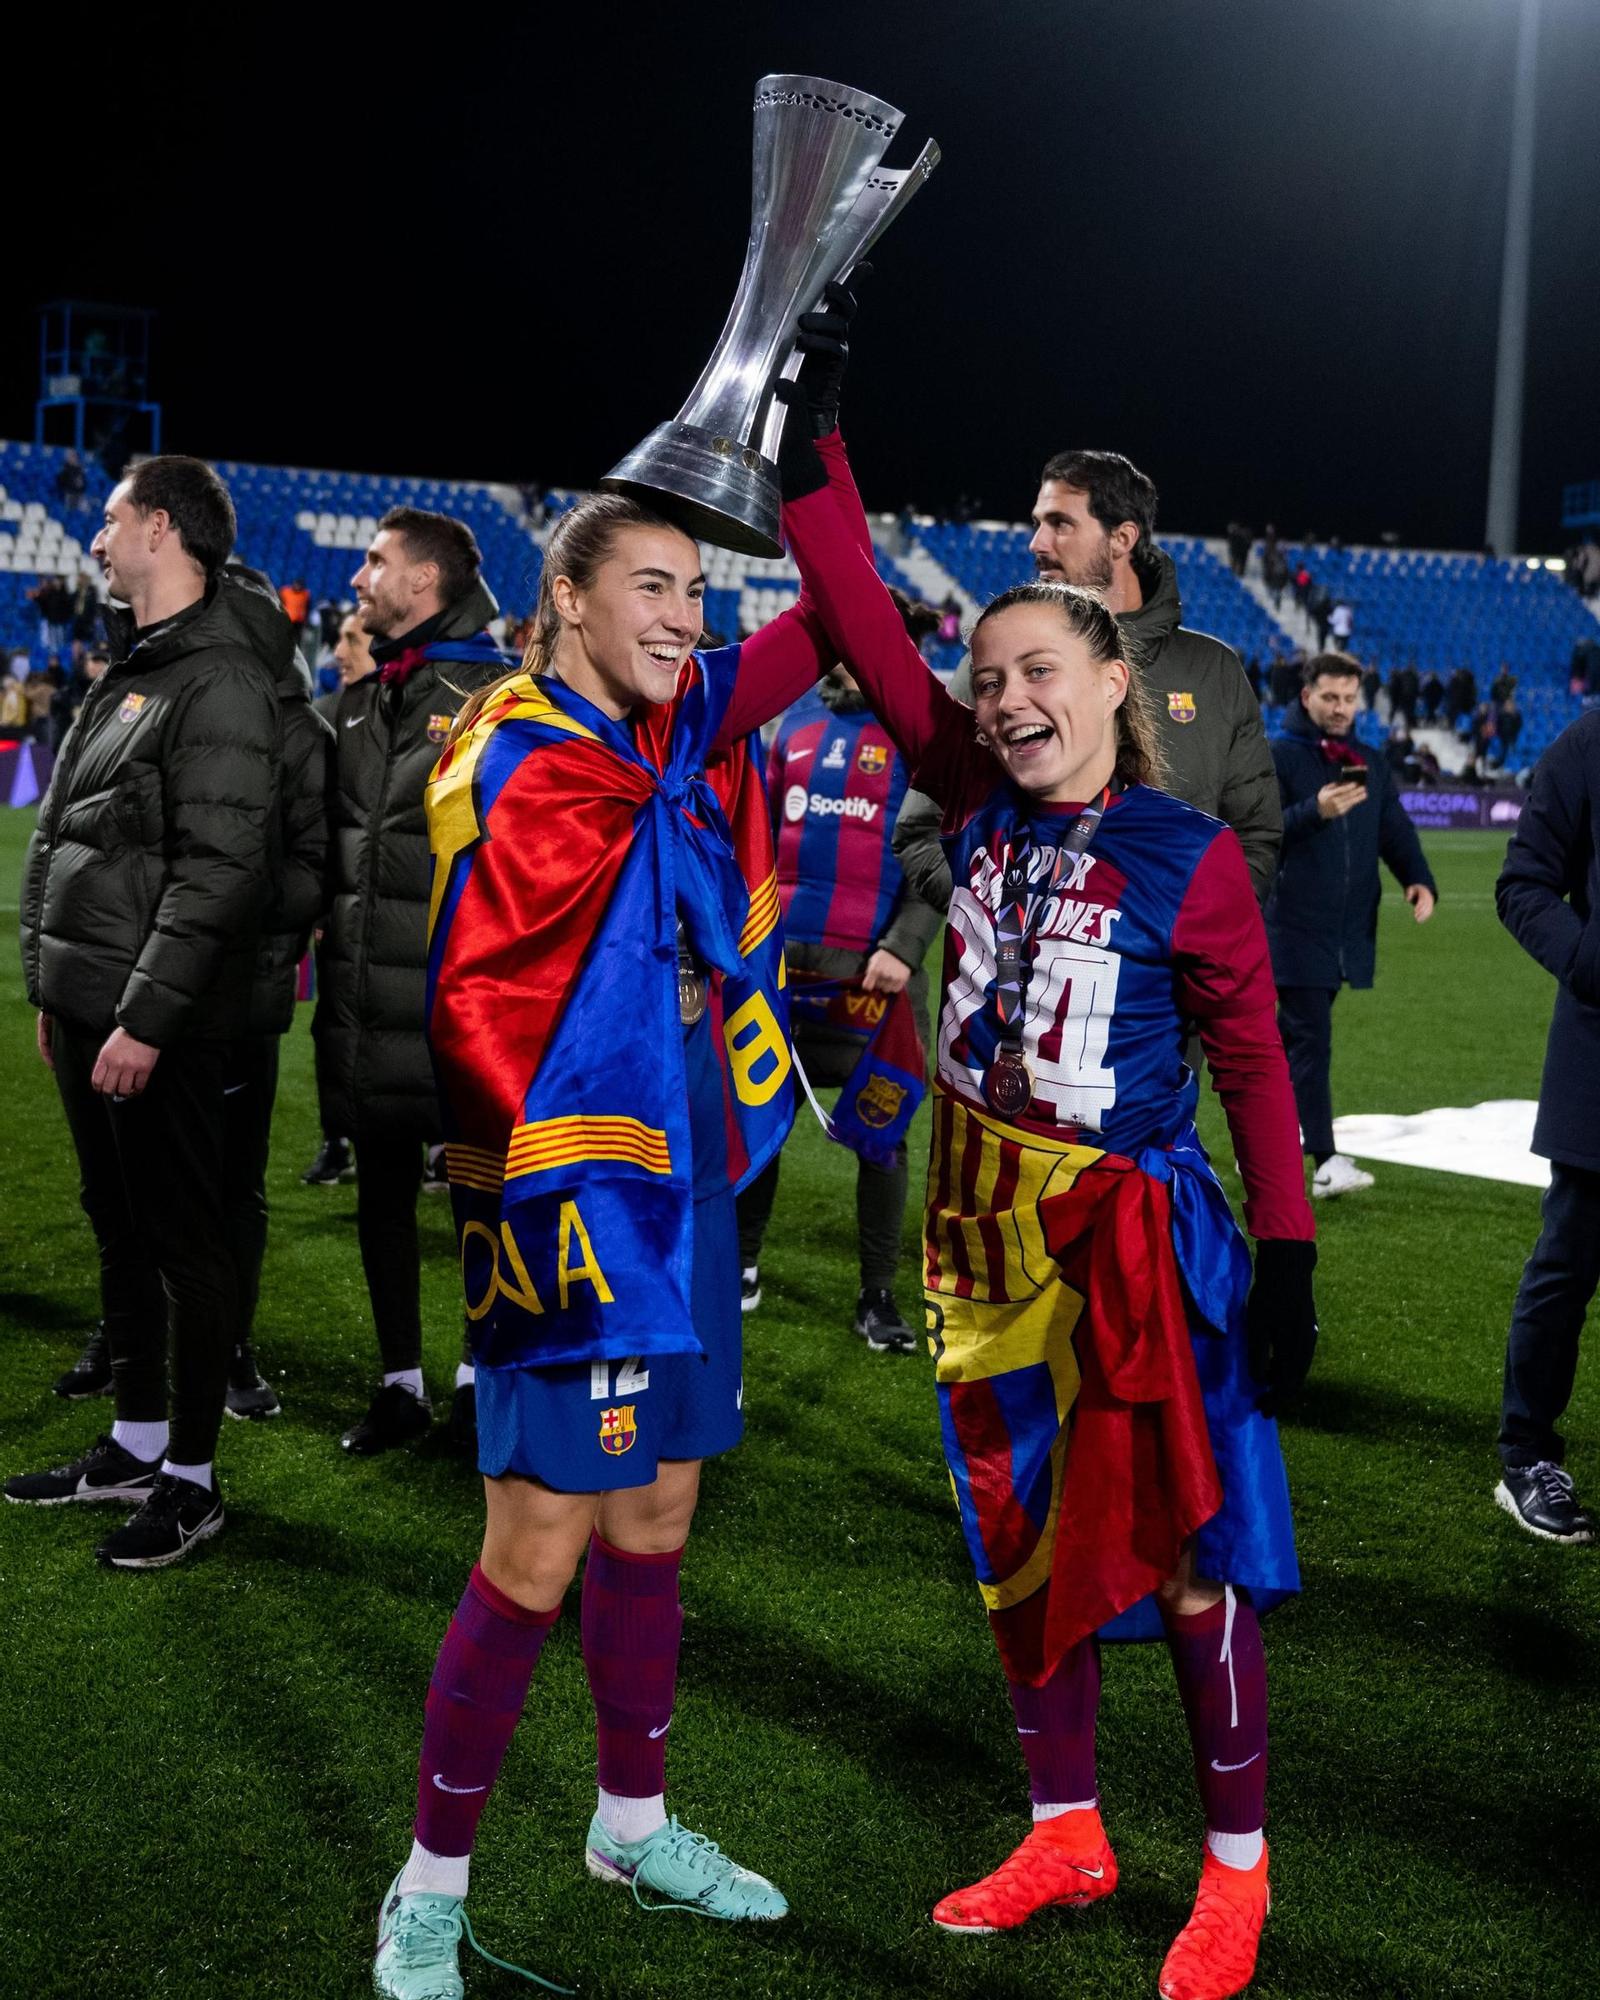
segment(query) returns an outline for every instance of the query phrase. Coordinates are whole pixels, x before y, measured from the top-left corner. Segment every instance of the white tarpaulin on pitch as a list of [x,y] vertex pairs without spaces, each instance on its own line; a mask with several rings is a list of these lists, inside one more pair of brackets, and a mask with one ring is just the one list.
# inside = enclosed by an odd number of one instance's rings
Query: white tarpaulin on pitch
[[1529,1100],[1495,1100],[1467,1108],[1443,1108],[1405,1116],[1374,1114],[1336,1118],[1333,1135],[1340,1152],[1363,1160],[1387,1162],[1543,1188],[1550,1183],[1549,1162],[1529,1152],[1538,1105]]

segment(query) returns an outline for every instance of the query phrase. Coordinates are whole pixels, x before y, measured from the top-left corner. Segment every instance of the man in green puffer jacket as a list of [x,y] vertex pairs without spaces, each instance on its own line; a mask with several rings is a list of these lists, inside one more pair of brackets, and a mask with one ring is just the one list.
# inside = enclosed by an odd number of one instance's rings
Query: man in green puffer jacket
[[[21,954],[42,1057],[54,1072],[79,1160],[83,1205],[97,1237],[116,1406],[114,1429],[72,1465],[7,1481],[7,1498],[41,1505],[83,1500],[138,1509],[97,1551],[117,1568],[151,1568],[177,1561],[224,1525],[212,1464],[239,1318],[225,1202],[225,1064],[229,1042],[248,1031],[262,918],[277,864],[282,727],[275,682],[284,613],[259,580],[225,571],[236,523],[224,483],[200,460],[166,455],[145,461],[112,492],[92,551],[128,616],[113,623],[113,664],[90,692],[63,746],[26,860],[21,901]],[[169,1319],[172,1361],[170,1431],[167,1374]]]
[[[1233,827],[1241,842],[1259,902],[1271,891],[1282,834],[1277,780],[1258,704],[1236,652],[1214,637],[1183,628],[1175,565],[1153,540],[1157,495],[1153,483],[1118,453],[1080,450],[1058,454],[1046,463],[1033,513],[1035,532],[1029,547],[1040,579],[1098,590],[1137,649],[1137,668],[1154,700],[1168,772],[1166,790]],[[921,794],[910,793],[903,806],[894,837],[894,852],[916,892],[942,909],[949,908],[949,874],[938,840],[939,810]],[[970,677],[964,664],[950,687],[957,698],[971,704]]]
[[[353,585],[378,672],[343,689],[333,720],[335,769],[329,816],[329,899],[319,966],[322,982],[315,1028],[326,1113],[356,1144],[358,1236],[382,1362],[382,1382],[365,1415],[342,1434],[344,1450],[366,1456],[416,1439],[432,1421],[422,1373],[419,1242],[416,1213],[426,1148],[443,1138],[424,1024],[431,859],[424,810],[424,788],[465,700],[513,667],[484,630],[499,608],[480,572],[480,554],[470,529],[450,516],[397,507],[382,519]],[[475,1447],[472,1371],[463,1357],[452,1403],[452,1431],[461,1448]]]

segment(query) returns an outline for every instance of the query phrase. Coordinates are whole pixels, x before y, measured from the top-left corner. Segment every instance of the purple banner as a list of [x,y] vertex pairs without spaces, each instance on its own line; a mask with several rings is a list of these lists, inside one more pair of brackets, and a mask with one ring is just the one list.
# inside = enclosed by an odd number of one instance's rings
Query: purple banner
[[1401,804],[1419,830],[1503,830],[1509,834],[1515,828],[1522,810],[1525,794],[1519,791],[1484,790],[1465,787],[1453,790],[1445,786],[1402,790],[1399,795]]

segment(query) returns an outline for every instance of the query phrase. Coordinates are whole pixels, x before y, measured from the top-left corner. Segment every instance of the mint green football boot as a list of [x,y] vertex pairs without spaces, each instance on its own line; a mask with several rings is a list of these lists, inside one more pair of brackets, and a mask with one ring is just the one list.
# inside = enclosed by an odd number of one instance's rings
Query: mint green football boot
[[728,1921],[777,1920],[789,1914],[787,1900],[767,1879],[732,1862],[712,1841],[683,1827],[675,1817],[639,1842],[621,1843],[609,1838],[597,1812],[587,1835],[585,1863],[589,1874],[603,1881],[631,1885],[635,1899],[644,1910],[681,1910]]
[[463,1931],[464,1909],[463,1898],[436,1893],[398,1894],[398,1873],[385,1895],[381,1908],[373,1977],[374,1992],[388,2000],[462,2000],[464,1989],[458,1963],[458,1950]]

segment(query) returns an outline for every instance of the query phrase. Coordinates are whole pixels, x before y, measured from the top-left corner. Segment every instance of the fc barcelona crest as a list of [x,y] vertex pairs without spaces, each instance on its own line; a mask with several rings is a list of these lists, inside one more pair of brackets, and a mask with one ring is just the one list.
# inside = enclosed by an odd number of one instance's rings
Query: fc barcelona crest
[[1167,702],[1169,716],[1178,724],[1191,724],[1197,714],[1193,693],[1185,691],[1176,691],[1168,693]]
[[863,1124],[874,1129],[883,1129],[891,1125],[898,1115],[907,1095],[907,1088],[894,1083],[885,1076],[875,1075],[856,1098],[855,1111]]
[[124,697],[117,712],[118,720],[126,724],[135,721],[148,700],[148,696],[142,693],[130,693]]
[[877,775],[885,769],[888,761],[888,746],[880,743],[865,742],[861,745],[857,757],[857,768],[863,775]]
[[600,1417],[599,1441],[603,1450],[614,1456],[621,1456],[633,1447],[637,1437],[636,1405],[623,1405],[602,1410]]
[[427,739],[433,744],[443,744],[448,738],[454,718],[450,714],[429,715],[427,723]]

